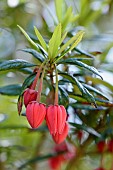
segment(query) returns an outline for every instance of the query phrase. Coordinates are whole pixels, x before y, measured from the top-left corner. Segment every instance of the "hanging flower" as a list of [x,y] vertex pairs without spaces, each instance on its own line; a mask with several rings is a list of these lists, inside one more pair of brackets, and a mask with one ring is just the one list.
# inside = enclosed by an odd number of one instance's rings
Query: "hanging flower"
[[48,106],[47,110],[46,119],[47,125],[49,129],[50,133],[50,134],[55,135],[56,133],[58,134],[62,134],[64,130],[66,119],[67,116],[66,111],[64,107],[65,106],[59,105],[51,105],[49,106]]
[[38,128],[40,126],[44,119],[46,114],[46,106],[44,104],[36,102],[37,101],[33,101],[31,102],[27,105],[26,114],[27,119],[32,128]]
[[69,144],[69,145],[64,142],[58,145],[55,145],[54,150],[53,148],[54,152],[58,155],[54,157],[53,156],[50,160],[49,158],[49,163],[51,170],[56,170],[60,168],[58,167],[60,167],[62,163],[64,163],[69,160],[70,160],[75,156],[76,152],[76,151],[75,147]]
[[97,170],[106,170],[102,167],[98,167],[100,168],[94,169]]
[[65,125],[61,134],[60,135],[57,131],[54,135],[52,135],[53,140],[58,144],[62,143],[64,141],[68,134],[69,128],[68,124],[67,123],[66,121],[65,124]]
[[24,104],[26,108],[28,104],[32,101],[36,101],[36,100],[38,93],[38,92],[32,89],[28,88],[24,91],[24,96],[23,94],[24,98]]
[[103,153],[105,151],[106,145],[105,141],[100,141],[97,145],[97,149],[99,153]]

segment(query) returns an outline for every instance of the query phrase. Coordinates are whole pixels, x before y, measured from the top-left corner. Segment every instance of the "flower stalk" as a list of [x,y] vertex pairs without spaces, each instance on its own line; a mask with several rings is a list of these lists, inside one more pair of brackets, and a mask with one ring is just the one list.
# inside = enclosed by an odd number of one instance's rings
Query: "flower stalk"
[[56,81],[55,94],[55,98],[54,105],[58,105],[58,74],[57,67],[55,71],[56,71]]

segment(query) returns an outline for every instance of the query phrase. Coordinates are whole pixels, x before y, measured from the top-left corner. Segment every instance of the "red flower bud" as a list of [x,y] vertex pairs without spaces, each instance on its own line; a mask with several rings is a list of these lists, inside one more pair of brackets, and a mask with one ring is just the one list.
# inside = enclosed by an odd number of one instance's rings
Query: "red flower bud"
[[104,168],[100,167],[96,169],[94,170],[104,170]]
[[100,141],[97,145],[98,152],[102,153],[103,152],[105,151],[105,145],[106,147],[105,141]]
[[53,157],[49,160],[50,168],[52,170],[58,170],[61,165],[65,160],[63,156],[61,155],[57,155],[59,156]]
[[113,139],[109,141],[108,144],[108,151],[113,153]]
[[38,92],[34,90],[27,88],[24,93],[24,104],[26,108],[27,106],[29,103],[29,102],[34,101],[36,101],[37,96]]
[[26,115],[27,119],[32,128],[38,128],[41,124],[45,117],[46,113],[46,106],[43,104],[39,103],[35,101],[30,102],[27,106],[26,113]]
[[57,105],[51,105],[47,108],[46,121],[47,121],[47,125],[51,134],[54,135],[57,133],[60,134],[62,134],[65,126],[66,118],[67,116],[66,111],[64,107],[65,106],[59,105],[61,106]]
[[65,124],[64,128],[62,132],[62,134],[59,134],[57,131],[56,134],[52,135],[53,140],[58,144],[62,143],[65,139],[67,137],[69,128],[67,122],[65,122]]

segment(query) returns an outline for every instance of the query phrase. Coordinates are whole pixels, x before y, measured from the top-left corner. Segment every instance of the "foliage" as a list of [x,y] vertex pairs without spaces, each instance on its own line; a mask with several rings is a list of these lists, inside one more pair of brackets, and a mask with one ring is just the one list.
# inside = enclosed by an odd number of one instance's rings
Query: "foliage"
[[[45,1],[38,2],[41,10],[40,16],[42,23],[42,27],[37,28],[37,24],[30,22],[30,28],[27,24],[35,18],[26,12],[24,17],[23,10],[30,3],[26,1],[20,1],[18,5],[14,8],[8,7],[5,2],[0,1],[6,6],[6,20],[0,19],[3,23],[8,21],[8,15],[10,14],[13,22],[6,26],[13,31],[10,33],[13,38],[9,40],[13,46],[12,51],[4,50],[4,48],[0,47],[0,53],[5,55],[5,59],[1,56],[0,65],[0,79],[1,83],[0,92],[0,100],[1,104],[0,113],[0,128],[1,132],[0,147],[0,153],[3,159],[0,159],[0,170],[7,168],[12,169],[38,169],[43,169],[46,164],[43,160],[48,160],[55,157],[57,161],[59,156],[65,153],[52,150],[51,144],[55,145],[51,140],[45,121],[42,126],[36,129],[31,129],[25,119],[25,108],[22,109],[23,99],[23,94],[26,88],[30,87],[34,81],[37,74],[37,68],[44,67],[45,71],[43,83],[43,89],[40,101],[48,105],[54,103],[55,93],[57,82],[54,78],[58,74],[58,99],[60,105],[64,105],[67,112],[68,122],[70,125],[70,131],[66,140],[67,147],[68,146],[72,145],[74,149],[74,156],[70,158],[63,164],[62,169],[70,170],[83,169],[93,170],[101,166],[107,170],[112,167],[112,157],[113,153],[112,149],[113,129],[113,113],[113,105],[112,101],[113,97],[113,87],[111,80],[108,81],[105,73],[110,74],[113,72],[112,66],[112,62],[107,58],[113,44],[108,34],[102,34],[103,29],[102,25],[102,21],[107,24],[107,17],[113,16],[112,11],[113,5],[112,1],[97,1],[98,5],[98,9],[95,1],[81,0],[77,2],[74,1],[54,0],[55,11],[53,16],[51,4],[46,4]],[[25,44],[15,52],[20,54],[19,60],[15,53],[14,36],[17,42],[15,43],[23,42],[23,35],[21,35],[22,39],[20,39],[19,33],[20,35],[19,28],[29,42],[29,46]],[[8,31],[3,28],[1,28],[0,41],[3,42],[4,36],[4,31],[9,36]],[[100,141],[104,142],[105,148],[101,153],[97,147]],[[20,117],[16,114],[17,110],[16,103],[18,102],[19,111]],[[4,44],[7,45],[9,38],[8,36]],[[23,21],[18,20],[21,15],[23,16]],[[48,17],[48,20],[44,14],[45,10]],[[14,10],[14,15],[10,12]],[[106,20],[105,18],[104,10],[106,13]],[[41,81],[42,73],[39,78]],[[15,16],[17,19],[14,23]],[[22,10],[22,14],[18,12]],[[10,56],[12,52],[14,56]],[[39,89],[40,84],[37,84]],[[28,58],[32,56],[31,60]],[[28,16],[27,20],[25,16]]]

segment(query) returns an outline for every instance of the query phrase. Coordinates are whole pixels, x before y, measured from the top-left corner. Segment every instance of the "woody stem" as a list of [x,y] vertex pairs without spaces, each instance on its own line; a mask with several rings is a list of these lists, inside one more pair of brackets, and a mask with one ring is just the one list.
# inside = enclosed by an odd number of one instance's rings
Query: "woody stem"
[[56,81],[55,94],[55,98],[54,105],[58,105],[58,76],[57,67],[56,69]]
[[41,64],[41,67],[40,65],[39,69],[33,82],[31,88],[32,89],[34,90],[36,86],[38,80],[43,66],[45,64],[46,60]]
[[34,90],[36,86],[38,80],[42,69],[42,66],[40,66],[40,67],[33,82],[31,88],[32,89]]

